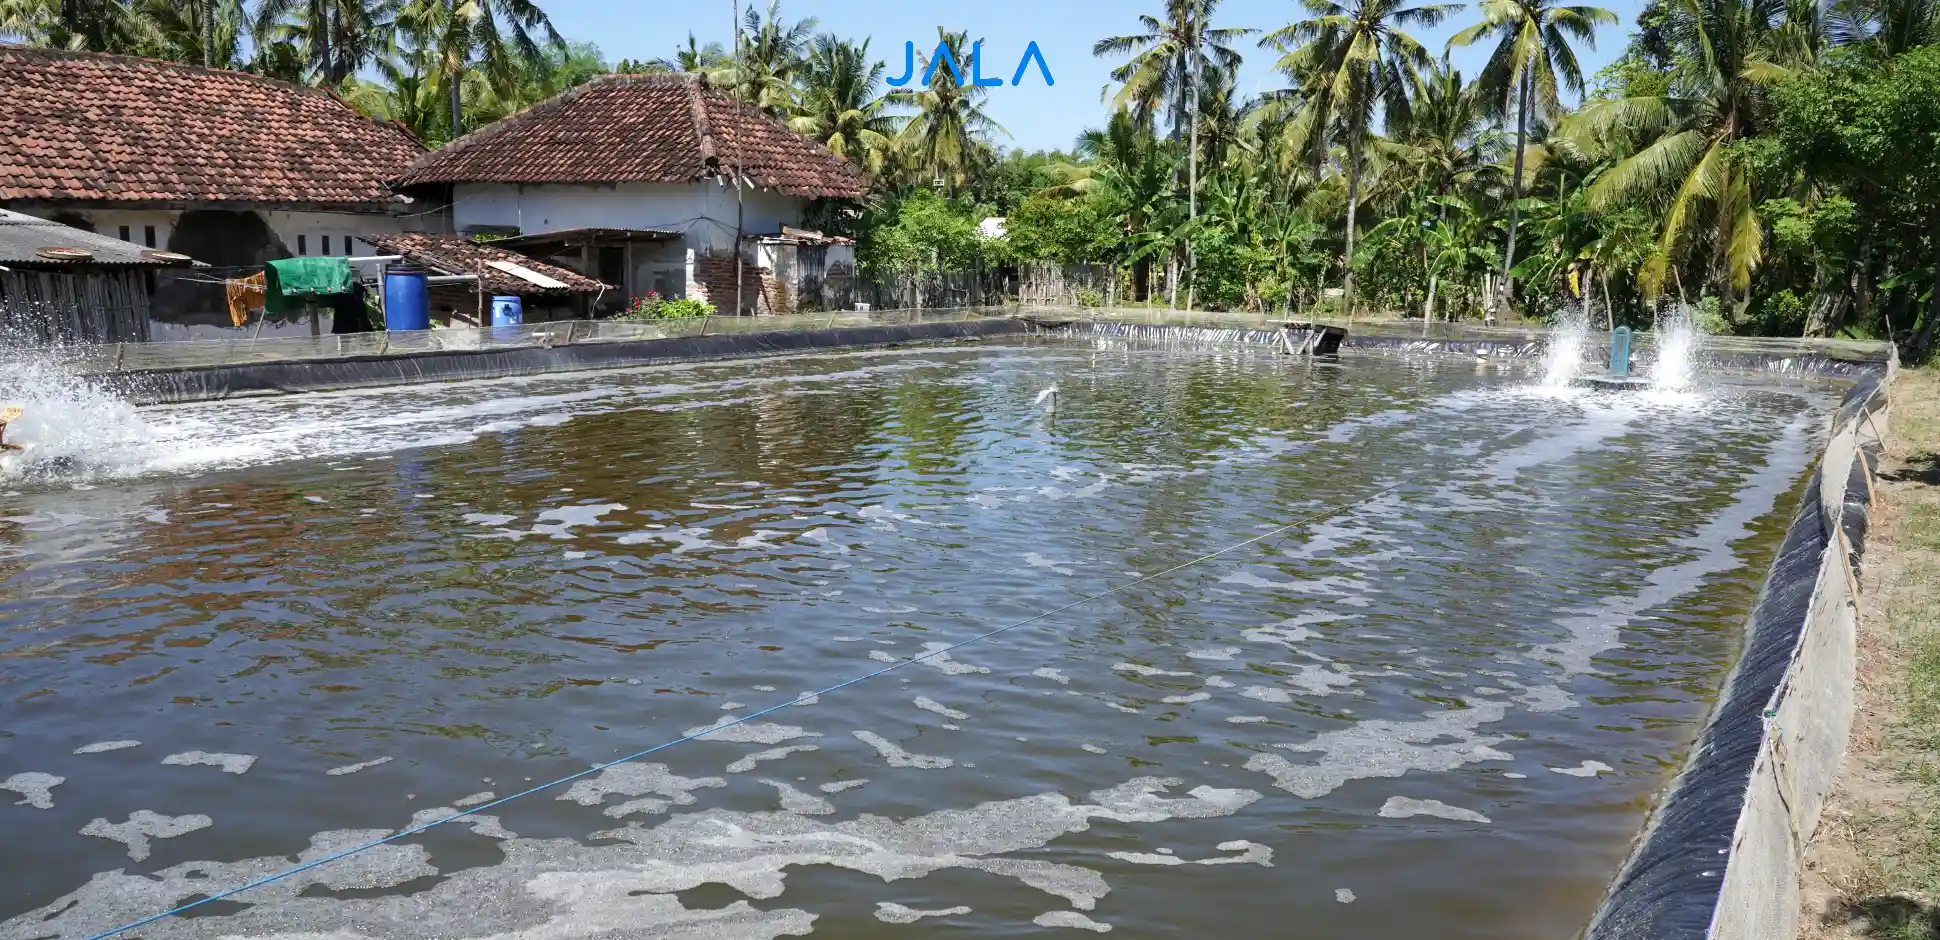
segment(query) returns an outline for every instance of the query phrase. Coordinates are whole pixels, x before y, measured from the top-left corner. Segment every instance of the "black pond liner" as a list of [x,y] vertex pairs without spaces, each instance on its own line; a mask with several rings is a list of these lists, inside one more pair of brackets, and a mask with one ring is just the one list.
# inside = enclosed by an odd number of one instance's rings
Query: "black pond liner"
[[126,373],[112,377],[116,389],[140,404],[175,403],[257,395],[485,379],[711,359],[773,355],[819,350],[881,347],[913,343],[966,340],[1023,332],[1027,328],[1017,320],[991,319],[797,331],[734,333],[676,338],[478,350],[448,350],[344,357],[337,359],[254,363]]
[[[1074,337],[1110,337],[1133,341],[1162,342],[1170,338],[1188,338],[1194,343],[1211,345],[1226,343],[1279,346],[1283,335],[1278,329],[1253,329],[1175,324],[1141,324],[1120,322],[1028,319],[1034,331]],[[1384,353],[1435,354],[1496,359],[1539,359],[1548,348],[1544,341],[1501,339],[1438,339],[1389,334],[1351,332],[1342,344],[1343,348]],[[1705,362],[1735,371],[1861,379],[1883,374],[1884,364],[1880,362],[1839,359],[1831,356],[1708,350],[1704,354]]]
[[[1793,652],[1803,632],[1822,557],[1830,539],[1821,505],[1822,468],[1814,472],[1750,616],[1744,649],[1682,771],[1671,784],[1584,936],[1589,940],[1700,940],[1706,936],[1718,905],[1729,854],[1764,735],[1764,711],[1785,675]],[[1864,461],[1855,460],[1844,487],[1842,527],[1857,563],[1866,530],[1870,503],[1867,469],[1876,466],[1878,447],[1867,447]],[[1877,368],[1850,389],[1835,418],[1834,429],[1883,407],[1886,398],[1879,393],[1885,370]]]

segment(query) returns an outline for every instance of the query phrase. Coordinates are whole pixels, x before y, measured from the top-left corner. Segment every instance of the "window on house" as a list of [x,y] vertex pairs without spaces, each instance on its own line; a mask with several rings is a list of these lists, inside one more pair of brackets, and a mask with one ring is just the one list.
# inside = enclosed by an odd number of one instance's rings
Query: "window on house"
[[119,227],[119,235],[121,241],[128,242],[132,242],[131,233],[131,227],[127,225],[123,225]]
[[307,236],[300,233],[297,237],[297,255],[307,255]]
[[342,242],[345,255],[354,256],[359,253],[354,244],[352,236],[345,234]]
[[144,242],[147,248],[157,248],[156,226],[148,225],[144,227]]
[[324,234],[321,238],[321,254],[327,256],[331,255],[331,236]]

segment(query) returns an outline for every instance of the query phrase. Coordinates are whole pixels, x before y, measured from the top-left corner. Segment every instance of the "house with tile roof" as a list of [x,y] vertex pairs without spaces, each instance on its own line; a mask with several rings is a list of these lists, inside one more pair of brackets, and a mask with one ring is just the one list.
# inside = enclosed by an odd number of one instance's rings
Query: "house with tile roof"
[[854,246],[802,228],[808,208],[816,200],[858,200],[868,193],[868,181],[855,166],[694,75],[605,75],[458,139],[416,161],[394,180],[395,188],[427,204],[449,203],[452,230],[465,234],[510,236],[502,244],[626,289],[617,302],[653,291],[669,297],[699,297],[729,313],[739,294],[743,314],[847,307],[842,280],[853,276]]
[[[329,92],[226,70],[124,56],[0,46],[0,206],[150,248],[192,256],[218,272],[298,255],[341,255],[368,252],[365,235],[422,229],[437,217],[386,186],[426,150],[396,124],[368,119]],[[223,290],[206,276],[180,277],[158,274],[152,308],[158,324],[229,324]]]

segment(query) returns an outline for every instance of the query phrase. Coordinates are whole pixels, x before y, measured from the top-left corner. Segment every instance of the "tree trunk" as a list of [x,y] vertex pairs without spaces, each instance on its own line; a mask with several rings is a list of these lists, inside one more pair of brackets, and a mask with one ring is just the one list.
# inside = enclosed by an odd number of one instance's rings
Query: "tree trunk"
[[1519,218],[1519,203],[1525,158],[1531,77],[1530,71],[1526,69],[1518,85],[1518,117],[1514,169],[1511,181],[1507,238],[1502,270],[1502,281],[1500,285],[1501,304],[1505,311],[1513,304],[1513,283],[1510,273],[1514,260]]
[[[1609,288],[1608,272],[1606,271],[1600,279],[1601,289],[1606,309],[1606,316],[1612,330],[1614,330],[1614,308],[1611,303]],[[1585,288],[1587,295],[1587,284]]]
[[1591,301],[1594,273],[1594,268],[1586,267],[1580,286],[1582,294],[1581,303],[1584,321],[1586,328],[1592,323]]
[[462,69],[454,69],[448,79],[449,85],[448,90],[450,114],[451,134],[454,139],[464,133],[461,104],[461,91]]
[[1916,362],[1923,361],[1927,355],[1936,331],[1936,327],[1940,327],[1940,212],[1936,212],[1930,224],[1929,236],[1935,263],[1935,277],[1934,290],[1930,307],[1912,349],[1913,358]]
[[1358,147],[1351,144],[1348,149],[1349,166],[1348,171],[1349,182],[1345,242],[1345,271],[1343,285],[1343,305],[1349,325],[1353,322],[1355,293],[1353,262],[1358,195],[1361,172]]
[[[1198,59],[1195,53],[1189,60],[1190,102],[1189,179],[1189,233],[1186,249],[1187,302],[1185,308],[1193,310],[1196,290],[1196,247],[1193,236],[1197,233],[1190,224],[1196,222],[1197,214],[1196,194],[1198,175],[1197,151],[1199,119]],[[1195,37],[1198,26],[1194,23]]]
[[1438,276],[1431,275],[1423,310],[1423,318],[1424,322],[1422,334],[1425,339],[1430,333],[1430,327],[1434,320],[1434,308],[1438,283]]
[[215,0],[203,0],[202,16],[203,52],[203,65],[210,67],[215,66],[215,39],[216,27]]

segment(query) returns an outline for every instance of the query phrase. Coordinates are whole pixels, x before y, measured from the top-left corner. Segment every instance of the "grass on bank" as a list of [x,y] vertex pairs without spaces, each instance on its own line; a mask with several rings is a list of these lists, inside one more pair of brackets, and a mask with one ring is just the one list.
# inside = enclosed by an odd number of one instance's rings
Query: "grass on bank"
[[1903,370],[1893,390],[1891,441],[1883,464],[1866,561],[1869,592],[1861,611],[1858,716],[1842,777],[1814,845],[1827,864],[1817,872],[1829,896],[1806,912],[1805,932],[1808,937],[1869,937],[1884,940],[1940,940],[1940,367]]

